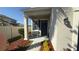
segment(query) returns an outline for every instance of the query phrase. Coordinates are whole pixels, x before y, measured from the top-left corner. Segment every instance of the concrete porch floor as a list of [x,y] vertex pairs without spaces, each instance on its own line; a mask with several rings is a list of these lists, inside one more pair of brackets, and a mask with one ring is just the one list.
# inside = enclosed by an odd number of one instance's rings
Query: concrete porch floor
[[27,51],[39,51],[41,46],[40,45],[41,42],[45,40],[48,40],[46,36],[43,36],[45,37],[41,37],[32,39],[29,39],[33,41],[33,43],[29,46],[31,47],[27,48]]

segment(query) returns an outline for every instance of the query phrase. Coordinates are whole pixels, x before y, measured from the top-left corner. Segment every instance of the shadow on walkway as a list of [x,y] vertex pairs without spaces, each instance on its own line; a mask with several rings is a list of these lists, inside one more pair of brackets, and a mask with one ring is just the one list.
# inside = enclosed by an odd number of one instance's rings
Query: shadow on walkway
[[13,50],[9,50],[12,51],[26,51],[29,46],[25,47],[21,47],[17,49]]
[[41,42],[34,44],[29,46],[27,49],[28,50],[39,47],[41,44]]

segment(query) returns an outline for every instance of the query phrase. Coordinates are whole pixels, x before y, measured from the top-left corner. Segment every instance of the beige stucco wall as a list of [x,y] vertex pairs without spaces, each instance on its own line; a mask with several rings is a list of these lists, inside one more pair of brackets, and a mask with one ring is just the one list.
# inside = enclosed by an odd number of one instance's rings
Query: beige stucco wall
[[[54,9],[52,8],[52,10],[53,12],[52,13],[54,14],[52,15],[52,20],[55,20],[55,26],[52,25],[52,26],[50,26],[50,29],[51,31],[50,31],[50,34],[52,36],[51,39],[52,39],[52,43],[56,51],[57,50],[57,51],[61,51],[67,48],[68,48],[72,50],[74,49],[68,46],[69,43],[73,47],[73,41],[72,41],[73,39],[72,39],[72,33],[71,32],[72,29],[69,28],[64,24],[64,20],[65,18],[68,17],[68,20],[70,21],[70,23],[72,25],[73,28],[73,11],[72,8],[68,8],[66,7],[66,8],[64,7],[64,8],[62,8],[64,11],[63,13],[62,10],[59,9],[59,8]],[[51,21],[52,24],[54,23]],[[53,26],[53,29],[52,29],[52,26]],[[54,33],[51,33],[51,32],[54,32]],[[56,17],[55,19],[54,17]],[[75,41],[76,41],[76,40]]]
[[58,15],[57,16],[57,23],[56,21],[57,25],[57,50],[63,50],[68,48],[71,49],[68,45],[69,43],[72,47],[72,33],[70,31],[71,29],[67,27],[64,23],[64,19],[67,17],[69,18],[67,19],[71,22],[70,23],[72,27],[73,17],[72,9],[71,11],[69,8],[67,9],[68,8],[63,8],[64,12],[66,15],[65,15],[60,11],[56,14],[60,14]]

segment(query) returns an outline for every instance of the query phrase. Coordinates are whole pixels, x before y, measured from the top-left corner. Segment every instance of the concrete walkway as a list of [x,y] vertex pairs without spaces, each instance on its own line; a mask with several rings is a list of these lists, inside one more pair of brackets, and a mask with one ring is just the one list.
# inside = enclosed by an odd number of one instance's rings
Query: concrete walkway
[[41,46],[40,47],[40,42],[45,41],[43,40],[47,40],[47,37],[45,36],[43,37],[42,37],[31,39],[29,39],[33,41],[33,42],[29,48],[28,47],[27,51],[39,51]]

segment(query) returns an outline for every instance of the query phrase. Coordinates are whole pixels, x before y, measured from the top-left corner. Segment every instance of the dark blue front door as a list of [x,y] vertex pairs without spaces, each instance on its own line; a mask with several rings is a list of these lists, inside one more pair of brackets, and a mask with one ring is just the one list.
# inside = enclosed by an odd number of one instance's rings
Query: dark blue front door
[[41,36],[46,36],[47,34],[47,29],[48,21],[46,20],[42,20],[40,21],[41,25]]

